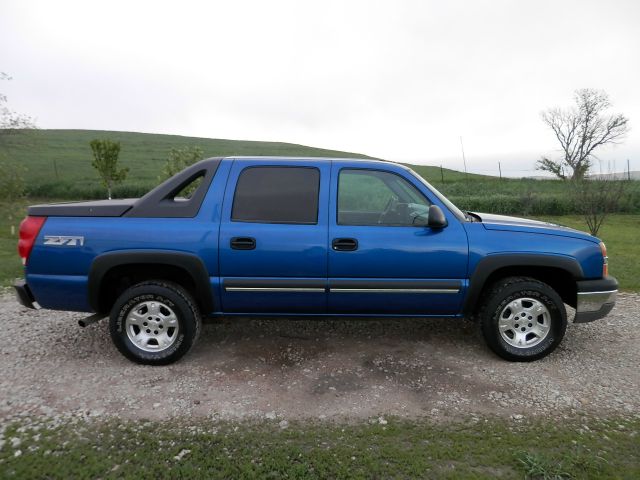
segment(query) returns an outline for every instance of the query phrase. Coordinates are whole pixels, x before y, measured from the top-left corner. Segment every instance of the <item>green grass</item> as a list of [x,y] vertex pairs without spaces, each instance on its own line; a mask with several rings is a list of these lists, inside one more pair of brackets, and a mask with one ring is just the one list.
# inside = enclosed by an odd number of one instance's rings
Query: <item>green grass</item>
[[[382,426],[379,422],[350,424],[332,423],[294,423],[283,429],[272,423],[215,423],[205,420],[191,427],[173,421],[153,423],[88,423],[80,422],[53,427],[14,424],[4,432],[6,442],[0,453],[0,477],[5,478],[129,478],[133,479],[188,478],[432,478],[517,479],[568,478],[583,479],[636,478],[640,477],[639,440],[640,420],[613,419],[609,420],[579,419],[557,421],[549,420],[518,423],[492,418],[484,420],[442,424],[394,419]],[[19,447],[11,448],[11,437],[21,440]],[[22,453],[15,457],[16,448]]]

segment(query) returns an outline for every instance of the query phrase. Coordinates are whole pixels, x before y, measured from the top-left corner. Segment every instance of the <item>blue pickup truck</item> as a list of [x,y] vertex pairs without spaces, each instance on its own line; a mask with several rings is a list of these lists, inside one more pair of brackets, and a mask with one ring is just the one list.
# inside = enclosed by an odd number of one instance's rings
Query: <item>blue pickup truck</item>
[[235,157],[206,159],[187,168],[138,199],[37,205],[31,207],[20,229],[19,252],[25,266],[25,280],[15,283],[18,300],[26,307],[94,313],[79,323],[85,326],[109,315],[111,336],[117,348],[132,361],[148,364],[169,364],[190,351],[200,333],[202,317],[237,315],[467,317],[476,321],[489,347],[504,359],[529,362],[551,353],[563,339],[567,324],[566,304],[576,309],[575,322],[586,322],[605,317],[614,306],[618,284],[608,273],[606,248],[598,238],[563,226],[518,218],[461,211],[411,169],[391,162],[347,159]]

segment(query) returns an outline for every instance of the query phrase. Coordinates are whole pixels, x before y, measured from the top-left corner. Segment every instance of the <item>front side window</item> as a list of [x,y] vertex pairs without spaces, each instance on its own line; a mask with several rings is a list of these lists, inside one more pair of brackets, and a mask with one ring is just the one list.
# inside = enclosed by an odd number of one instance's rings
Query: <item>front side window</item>
[[283,167],[269,166],[267,167],[249,167],[242,171],[237,182],[234,198],[231,217],[231,221],[265,223],[308,224],[316,224],[318,217],[318,201],[320,181],[320,173],[318,169],[305,167]]
[[431,204],[413,185],[398,175],[383,171],[355,169],[342,169],[339,175],[338,196],[338,224],[365,226],[369,225],[392,226],[413,226],[416,218],[427,215]]

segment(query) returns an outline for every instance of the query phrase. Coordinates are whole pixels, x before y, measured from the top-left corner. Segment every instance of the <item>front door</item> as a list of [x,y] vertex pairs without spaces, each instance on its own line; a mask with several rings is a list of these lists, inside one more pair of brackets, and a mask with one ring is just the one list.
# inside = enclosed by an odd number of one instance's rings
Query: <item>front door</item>
[[[429,189],[401,167],[390,166],[386,170],[376,169],[373,164],[335,161],[332,170],[332,189],[329,225],[329,299],[328,308],[330,313],[359,314],[453,315],[459,312],[466,285],[468,246],[466,233],[460,222],[437,198]],[[436,204],[442,208],[448,220],[448,226],[441,229],[433,229],[423,226],[414,226],[415,218],[427,216],[430,204]]]
[[225,193],[219,242],[222,309],[228,313],[326,313],[328,189],[331,163],[304,161],[235,159],[231,169]]

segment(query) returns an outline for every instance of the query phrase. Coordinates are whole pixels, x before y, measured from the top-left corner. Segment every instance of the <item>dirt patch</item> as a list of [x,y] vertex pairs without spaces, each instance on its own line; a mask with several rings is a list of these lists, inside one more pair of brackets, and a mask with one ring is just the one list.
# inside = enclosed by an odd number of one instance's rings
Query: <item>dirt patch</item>
[[362,320],[236,319],[207,324],[196,348],[179,363],[165,367],[138,366],[123,358],[111,344],[106,321],[81,330],[76,323],[82,314],[28,310],[19,306],[9,294],[1,295],[3,340],[0,344],[0,422],[24,415],[116,416],[124,418],[166,419],[170,417],[195,416],[228,419],[257,418],[366,418],[379,415],[426,416],[443,419],[465,415],[493,414],[513,417],[585,413],[589,414],[640,414],[640,370],[638,366],[640,335],[637,326],[640,315],[640,294],[622,294],[614,311],[605,319],[586,325],[570,325],[561,347],[553,355],[535,363],[508,363],[495,356],[479,340],[471,323],[447,319]]

